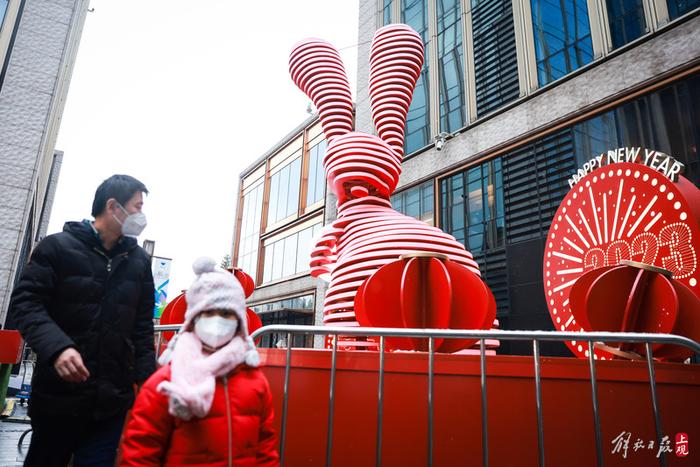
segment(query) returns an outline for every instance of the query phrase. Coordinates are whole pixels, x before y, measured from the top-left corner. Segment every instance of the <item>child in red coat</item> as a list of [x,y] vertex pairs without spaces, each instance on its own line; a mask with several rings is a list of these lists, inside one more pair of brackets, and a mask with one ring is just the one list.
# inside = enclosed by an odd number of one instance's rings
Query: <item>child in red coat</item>
[[122,440],[122,466],[261,466],[278,466],[271,395],[267,380],[257,367],[259,358],[252,340],[248,337],[244,293],[235,276],[217,267],[214,260],[203,258],[193,264],[197,277],[185,294],[188,306],[183,327],[161,358],[164,365],[144,384],[137,398]]

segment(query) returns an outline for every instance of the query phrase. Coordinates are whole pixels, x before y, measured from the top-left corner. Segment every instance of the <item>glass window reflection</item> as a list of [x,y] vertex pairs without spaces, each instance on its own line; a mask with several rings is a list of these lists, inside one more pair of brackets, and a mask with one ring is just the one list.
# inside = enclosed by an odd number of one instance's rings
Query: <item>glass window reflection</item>
[[301,157],[297,157],[270,177],[270,196],[267,221],[268,225],[272,225],[280,221],[297,213],[299,208],[299,194],[301,178]]
[[646,30],[646,24],[642,0],[607,0],[607,11],[613,48],[618,48],[642,36]]
[[323,199],[325,193],[326,181],[323,160],[326,152],[327,144],[326,140],[322,140],[321,142],[313,146],[309,151],[309,168],[306,203],[306,206],[310,206]]
[[243,196],[243,201],[237,266],[241,268],[252,277],[256,280],[259,244],[259,239],[261,219],[264,184],[260,183]]
[[392,23],[392,0],[383,0],[382,13],[383,23],[381,24],[386,25]]
[[[445,202],[442,208],[442,218],[443,228],[461,242],[473,253],[481,252],[504,246],[505,230],[503,195],[503,183],[501,159],[498,158],[442,180],[440,185],[441,193]],[[463,189],[465,185],[467,187],[466,194]]]
[[431,180],[420,185],[403,191],[392,196],[391,199],[392,207],[399,212],[423,221],[431,225],[434,223],[433,209],[434,197],[434,190],[433,181]]
[[[263,326],[278,324],[289,325],[313,325],[314,319],[314,310],[315,302],[313,294],[306,295],[262,304],[258,304],[251,307],[254,312],[258,314],[262,322]],[[286,334],[266,334],[261,339],[257,347],[266,347],[270,348],[281,347],[286,347],[289,343],[285,342],[287,338]],[[293,335],[292,347],[313,347],[313,335]]]
[[322,224],[318,223],[305,229],[278,240],[273,243],[266,245],[265,252],[263,278],[263,283],[273,281],[309,270],[310,255],[313,247],[313,241],[320,230]]
[[465,109],[462,36],[461,7],[460,0],[437,0],[437,38],[439,74],[440,131],[455,132],[465,124]]
[[417,82],[412,101],[408,112],[405,129],[405,153],[409,154],[428,145],[430,138],[429,90],[428,69],[429,58],[428,17],[428,0],[401,0],[401,18],[402,22],[409,25],[420,34],[425,46],[425,55],[423,68]]
[[587,4],[586,0],[531,0],[539,85],[543,86],[558,79],[588,63],[593,60],[593,52]]
[[670,19],[673,20],[699,7],[700,7],[700,0],[668,0],[667,2],[669,14]]

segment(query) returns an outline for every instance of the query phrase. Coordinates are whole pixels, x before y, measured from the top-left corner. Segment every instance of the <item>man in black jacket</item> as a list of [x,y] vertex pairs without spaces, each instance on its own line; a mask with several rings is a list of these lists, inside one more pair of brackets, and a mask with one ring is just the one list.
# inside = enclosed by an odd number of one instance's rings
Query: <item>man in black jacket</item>
[[72,455],[74,465],[112,466],[126,413],[133,403],[136,387],[145,381],[155,369],[153,333],[154,288],[149,255],[137,245],[136,238],[145,226],[145,217],[142,213],[143,194],[148,192],[143,183],[128,175],[113,175],[98,187],[91,210],[95,221],[67,222],[62,233],[49,236],[37,245],[13,293],[9,317],[39,358],[33,377],[29,410],[33,431],[25,466],[66,466]]

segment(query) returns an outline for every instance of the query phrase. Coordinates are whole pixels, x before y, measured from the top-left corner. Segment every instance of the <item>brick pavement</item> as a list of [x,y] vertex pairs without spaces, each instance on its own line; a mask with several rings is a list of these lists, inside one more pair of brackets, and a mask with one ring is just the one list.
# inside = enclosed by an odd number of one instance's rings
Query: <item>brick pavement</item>
[[25,437],[22,444],[22,449],[18,449],[18,442],[22,434],[31,427],[26,416],[26,406],[21,406],[17,403],[12,414],[8,419],[0,419],[0,466],[5,467],[17,467],[21,466],[29,444],[31,434]]

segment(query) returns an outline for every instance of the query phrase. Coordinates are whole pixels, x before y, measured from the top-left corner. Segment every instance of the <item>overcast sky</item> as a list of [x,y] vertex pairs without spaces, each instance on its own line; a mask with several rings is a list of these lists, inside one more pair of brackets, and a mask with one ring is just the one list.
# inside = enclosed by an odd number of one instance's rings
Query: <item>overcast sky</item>
[[341,49],[354,94],[357,47],[358,0],[269,0],[258,2],[227,0],[91,0],[92,13],[88,12],[56,147],[65,153],[48,233],[60,232],[65,221],[89,218],[94,191],[101,181],[115,173],[127,173],[143,181],[151,191],[143,208],[150,223],[141,238],[156,240],[155,255],[173,258],[169,299],[173,298],[194,279],[190,264],[202,254],[219,259],[231,251],[238,174],[306,118],[307,99],[292,83],[287,71],[288,54],[295,42],[309,36],[325,38]]

